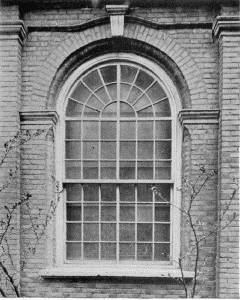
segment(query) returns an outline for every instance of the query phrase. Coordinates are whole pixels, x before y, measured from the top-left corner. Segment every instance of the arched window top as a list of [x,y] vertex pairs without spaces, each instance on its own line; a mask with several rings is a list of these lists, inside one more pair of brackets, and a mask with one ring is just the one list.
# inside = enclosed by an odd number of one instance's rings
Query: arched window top
[[69,95],[66,113],[66,117],[82,117],[86,118],[97,117],[138,117],[142,118],[157,117],[171,117],[171,109],[168,97],[158,78],[149,71],[142,67],[124,62],[115,62],[98,66],[80,77],[73,87]]

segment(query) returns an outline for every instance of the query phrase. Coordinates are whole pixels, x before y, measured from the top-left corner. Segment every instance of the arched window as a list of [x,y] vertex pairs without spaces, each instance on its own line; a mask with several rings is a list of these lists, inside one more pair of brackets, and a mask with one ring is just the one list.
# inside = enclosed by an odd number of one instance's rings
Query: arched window
[[62,129],[65,137],[64,141],[65,149],[62,180],[65,191],[64,208],[64,226],[63,257],[66,262],[102,261],[117,262],[132,262],[136,264],[146,262],[170,264],[173,262],[174,244],[174,205],[174,192],[176,181],[175,171],[176,123],[174,119],[176,112],[170,94],[160,78],[152,70],[135,62],[122,59],[111,59],[94,65],[77,76],[67,93],[64,111]]

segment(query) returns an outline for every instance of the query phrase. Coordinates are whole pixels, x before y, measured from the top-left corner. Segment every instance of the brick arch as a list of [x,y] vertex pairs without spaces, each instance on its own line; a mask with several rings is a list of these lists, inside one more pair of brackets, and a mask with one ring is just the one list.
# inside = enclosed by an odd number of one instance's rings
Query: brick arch
[[123,37],[111,37],[109,25],[104,25],[88,29],[72,35],[60,44],[47,58],[38,71],[34,85],[33,99],[36,101],[45,101],[47,109],[54,109],[56,100],[62,84],[71,73],[75,69],[82,63],[87,60],[102,54],[113,52],[131,52],[148,58],[154,61],[162,67],[172,79],[179,91],[182,101],[182,108],[191,108],[193,100],[197,99],[199,104],[206,103],[207,95],[205,84],[200,70],[195,62],[188,52],[178,44],[165,33],[142,25],[126,24]]

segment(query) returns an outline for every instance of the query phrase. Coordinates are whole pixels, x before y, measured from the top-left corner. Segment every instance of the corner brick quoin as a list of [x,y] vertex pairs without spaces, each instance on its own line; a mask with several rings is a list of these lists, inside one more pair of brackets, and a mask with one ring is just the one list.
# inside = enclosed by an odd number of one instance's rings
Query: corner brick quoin
[[[144,43],[168,56],[176,65],[182,73],[187,85],[191,99],[198,99],[199,102],[203,103],[207,101],[208,95],[204,80],[202,76],[201,72],[196,63],[189,53],[172,39],[166,33],[153,28],[149,28],[143,25],[130,24],[126,24],[124,31],[123,38],[128,39],[133,39]],[[110,25],[108,24],[86,29],[86,30],[76,33],[59,44],[54,50],[46,59],[44,63],[39,68],[35,77],[32,98],[33,101],[39,101],[46,104],[46,108],[50,108],[54,109],[54,104],[48,101],[48,95],[52,82],[53,82],[59,68],[68,58],[71,54],[87,45],[105,40],[111,40]],[[186,108],[191,108],[191,103],[188,103]]]

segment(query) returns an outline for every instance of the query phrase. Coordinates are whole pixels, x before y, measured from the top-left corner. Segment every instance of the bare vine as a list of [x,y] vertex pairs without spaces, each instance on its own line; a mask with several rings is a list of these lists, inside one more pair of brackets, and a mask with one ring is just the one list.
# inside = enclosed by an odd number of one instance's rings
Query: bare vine
[[[181,274],[181,278],[178,278],[178,281],[182,284],[185,294],[185,298],[194,298],[196,294],[197,281],[199,273],[199,263],[201,259],[201,252],[203,244],[207,242],[208,238],[220,232],[229,226],[239,215],[235,212],[226,218],[226,213],[229,212],[230,208],[239,188],[237,180],[234,181],[235,185],[231,194],[228,201],[226,202],[225,207],[222,212],[217,221],[208,230],[204,230],[204,228],[201,217],[195,217],[192,210],[193,204],[197,197],[211,179],[216,178],[217,174],[215,170],[207,171],[203,165],[199,170],[199,173],[194,183],[190,185],[185,181],[185,185],[190,188],[189,197],[189,201],[188,208],[184,209],[175,205],[175,204],[170,202],[162,196],[161,191],[158,191],[156,187],[152,187],[152,191],[165,202],[168,202],[168,204],[173,206],[179,210],[190,228],[193,236],[194,245],[190,247],[186,253],[180,256],[177,263],[178,263]],[[194,274],[191,286],[187,285],[186,280],[183,269],[183,261],[187,258],[194,253],[194,266],[193,268]]]
[[[51,202],[47,211],[38,210],[37,216],[32,212],[37,210],[32,203],[32,195],[29,193],[24,193],[20,198],[12,204],[7,204],[1,207],[0,208],[0,274],[0,293],[2,297],[8,297],[8,286],[11,288],[16,297],[21,297],[19,286],[19,273],[24,270],[31,255],[34,255],[42,237],[45,235],[47,228],[55,213],[60,197],[59,183],[55,183],[56,187],[55,188],[56,196]],[[14,219],[19,212],[20,209],[25,207],[29,217],[29,223],[28,230],[29,234],[34,233],[35,238],[25,245],[27,250],[20,263],[20,268],[18,267],[18,263],[15,262],[13,252],[9,244],[9,240],[12,234],[15,234],[17,227]],[[2,169],[4,164],[8,158],[10,153],[21,146],[36,138],[46,131],[40,129],[36,131],[23,130],[19,132],[11,139],[5,143],[2,158],[0,158],[0,172]],[[18,168],[17,166],[9,170],[8,176],[6,176],[6,181],[0,188],[0,199],[1,197],[1,193],[5,191],[10,186],[18,172]]]

